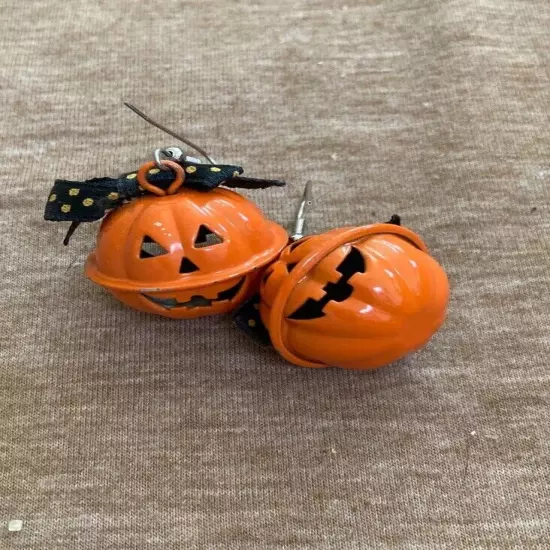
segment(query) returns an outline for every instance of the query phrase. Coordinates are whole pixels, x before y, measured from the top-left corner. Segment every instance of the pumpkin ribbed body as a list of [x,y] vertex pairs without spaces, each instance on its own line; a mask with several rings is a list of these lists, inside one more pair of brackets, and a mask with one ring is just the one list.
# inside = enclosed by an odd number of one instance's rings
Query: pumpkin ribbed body
[[267,271],[261,287],[262,302],[260,313],[275,346],[287,359],[299,365],[312,367],[333,366],[356,369],[375,368],[394,361],[423,346],[444,322],[449,293],[448,280],[441,266],[429,255],[423,242],[412,231],[386,223],[361,228],[339,229],[306,238],[286,248],[278,260]]
[[102,223],[98,237],[96,250],[90,254],[86,264],[86,274],[92,280],[107,289],[124,303],[137,309],[174,318],[189,318],[230,311],[250,295],[263,268],[277,256],[288,242],[287,232],[276,223],[269,221],[253,203],[238,193],[223,189],[202,192],[182,187],[176,194],[160,197],[148,195],[124,205],[111,212]]

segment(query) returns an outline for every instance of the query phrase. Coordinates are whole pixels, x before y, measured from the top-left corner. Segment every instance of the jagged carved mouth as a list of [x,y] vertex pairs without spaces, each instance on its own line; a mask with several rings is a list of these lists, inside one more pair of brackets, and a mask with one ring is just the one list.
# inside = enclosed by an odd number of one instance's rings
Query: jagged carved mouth
[[189,300],[180,303],[176,298],[162,298],[146,294],[141,294],[146,298],[155,304],[159,305],[166,309],[185,308],[191,309],[201,307],[207,307],[219,302],[231,300],[237,295],[244,283],[246,277],[242,277],[235,285],[225,290],[218,293],[217,297],[213,299],[205,297],[199,294],[191,296]]
[[[348,299],[353,293],[353,287],[349,282],[352,276],[358,273],[364,273],[366,270],[366,263],[360,251],[352,246],[350,251],[336,269],[342,275],[335,283],[329,282],[323,287],[324,295],[321,299],[317,300],[309,298],[291,314],[287,317],[290,319],[299,320],[308,320],[320,318],[325,316],[324,307],[331,301],[342,302]],[[292,269],[292,264],[288,269]]]

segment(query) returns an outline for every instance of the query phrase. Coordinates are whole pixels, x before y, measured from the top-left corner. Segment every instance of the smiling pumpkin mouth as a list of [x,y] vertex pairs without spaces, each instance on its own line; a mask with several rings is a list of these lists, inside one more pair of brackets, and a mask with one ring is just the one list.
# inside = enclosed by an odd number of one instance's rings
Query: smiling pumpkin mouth
[[231,300],[236,296],[243,285],[245,277],[242,277],[235,285],[223,291],[219,292],[216,298],[212,299],[199,295],[193,295],[188,301],[180,302],[175,298],[162,298],[146,294],[141,294],[146,298],[155,304],[159,305],[168,310],[176,308],[186,308],[191,309],[199,307],[207,307],[219,302]]
[[329,282],[323,287],[324,295],[321,299],[317,300],[309,298],[291,314],[287,317],[290,319],[299,320],[308,320],[320,318],[325,316],[324,307],[331,301],[342,302],[348,299],[353,293],[353,287],[349,282],[352,276],[358,273],[364,273],[366,270],[366,263],[360,251],[352,246],[350,251],[336,269],[342,276],[335,283]]

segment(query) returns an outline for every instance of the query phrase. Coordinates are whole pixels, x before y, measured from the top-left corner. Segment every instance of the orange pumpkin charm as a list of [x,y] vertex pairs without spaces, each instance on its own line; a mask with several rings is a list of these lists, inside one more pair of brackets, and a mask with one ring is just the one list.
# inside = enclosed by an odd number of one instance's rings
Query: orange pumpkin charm
[[109,213],[101,225],[96,248],[88,258],[85,269],[89,278],[109,291],[122,302],[138,310],[178,319],[228,312],[233,309],[257,289],[257,283],[263,268],[275,259],[288,242],[288,234],[281,226],[267,219],[253,203],[241,195],[226,189],[218,188],[205,192],[183,187],[183,170],[177,163],[162,161],[177,173],[177,178],[167,191],[159,190],[146,181],[147,172],[153,164],[144,165],[137,176],[141,187],[152,193],[122,205]]
[[422,240],[410,230],[394,224],[375,224],[362,227],[336,229],[323,234],[306,237],[285,248],[278,260],[268,268],[261,285],[260,315],[269,332],[274,347],[289,361],[299,366],[312,367],[336,366],[353,369],[372,369],[390,363],[423,346],[444,322],[449,295],[448,279],[442,268],[429,254]]

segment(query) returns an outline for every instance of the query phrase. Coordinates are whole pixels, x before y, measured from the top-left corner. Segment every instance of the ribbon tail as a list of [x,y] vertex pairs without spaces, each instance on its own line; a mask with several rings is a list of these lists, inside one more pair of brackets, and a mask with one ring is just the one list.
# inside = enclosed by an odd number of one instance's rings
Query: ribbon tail
[[401,226],[401,218],[399,215],[395,214],[393,214],[388,222],[385,223]]
[[260,302],[260,295],[256,294],[236,309],[232,316],[233,323],[245,334],[250,338],[260,344],[266,346],[271,344],[269,333],[262,321],[259,310],[257,309]]
[[66,246],[69,244],[69,240],[80,224],[81,222],[77,221],[73,221],[70,225],[70,226],[63,241],[63,245]]
[[223,185],[230,188],[253,189],[263,189],[273,187],[282,187],[286,185],[285,181],[274,179],[275,180],[267,179],[263,179],[240,176],[236,177],[233,177],[227,180]]

